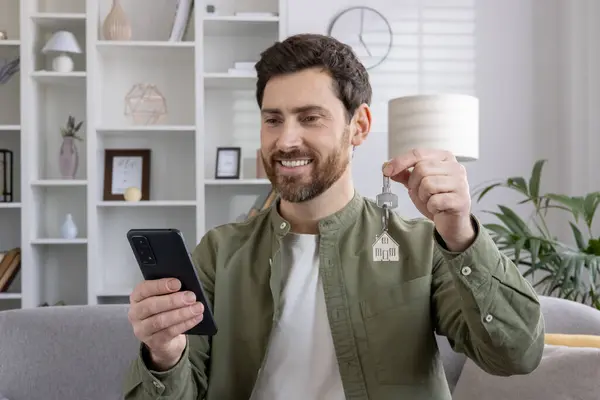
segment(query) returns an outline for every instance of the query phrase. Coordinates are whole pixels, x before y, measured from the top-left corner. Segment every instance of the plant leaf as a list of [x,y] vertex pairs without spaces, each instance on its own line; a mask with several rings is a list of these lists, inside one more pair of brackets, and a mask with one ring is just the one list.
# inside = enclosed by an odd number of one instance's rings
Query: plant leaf
[[495,234],[504,237],[509,237],[513,234],[512,233],[509,229],[502,225],[498,224],[489,223],[484,225],[485,228],[491,231]]
[[586,245],[585,241],[581,232],[578,228],[573,222],[569,221],[576,243],[577,246],[579,250],[584,251],[587,246]]
[[524,178],[520,177],[512,177],[507,180],[507,186],[521,193],[527,197],[531,197],[528,189],[527,184]]
[[552,200],[566,207],[573,215],[577,223],[579,218],[583,213],[583,198],[579,197],[571,197],[566,195],[558,194],[554,194],[550,193],[545,195]]
[[542,169],[546,160],[538,160],[534,165],[531,176],[529,182],[529,196],[534,199],[534,201],[537,205],[537,200],[539,196],[540,185]]
[[480,202],[484,196],[488,193],[493,189],[502,185],[503,184],[499,182],[488,186],[482,189],[477,198],[477,202]]
[[593,192],[586,195],[583,201],[583,214],[586,225],[590,230],[592,225],[594,216],[597,209],[600,204],[600,192]]
[[498,206],[502,213],[502,214],[497,215],[506,226],[514,232],[524,236],[531,235],[531,233],[527,225],[513,210],[508,207],[501,205]]

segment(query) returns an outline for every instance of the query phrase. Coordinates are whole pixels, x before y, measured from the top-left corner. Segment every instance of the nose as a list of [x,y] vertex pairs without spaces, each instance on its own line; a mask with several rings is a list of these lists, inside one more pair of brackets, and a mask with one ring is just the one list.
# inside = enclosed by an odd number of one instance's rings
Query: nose
[[292,149],[300,147],[302,142],[302,137],[301,128],[295,123],[291,121],[286,121],[283,126],[277,141],[277,148],[282,151],[288,151]]

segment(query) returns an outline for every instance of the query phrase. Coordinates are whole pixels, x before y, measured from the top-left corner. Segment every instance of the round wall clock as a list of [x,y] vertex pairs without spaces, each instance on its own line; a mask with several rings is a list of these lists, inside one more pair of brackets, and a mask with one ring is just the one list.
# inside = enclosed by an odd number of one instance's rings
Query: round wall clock
[[357,55],[364,64],[367,70],[372,69],[381,64],[391,54],[393,39],[393,32],[389,22],[382,13],[370,7],[364,6],[357,6],[348,8],[340,12],[331,22],[328,29],[328,35],[333,37],[351,46]]

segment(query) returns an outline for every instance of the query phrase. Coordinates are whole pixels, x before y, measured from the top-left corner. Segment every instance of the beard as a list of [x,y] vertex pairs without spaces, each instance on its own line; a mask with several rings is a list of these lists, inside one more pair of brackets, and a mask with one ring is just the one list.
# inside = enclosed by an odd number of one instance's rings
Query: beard
[[[261,156],[266,175],[281,198],[286,201],[296,203],[308,201],[322,194],[338,181],[349,166],[350,158],[348,146],[349,130],[345,129],[340,145],[332,152],[322,159],[317,152],[310,148],[302,150],[296,149],[288,152],[284,152],[275,150],[266,156],[261,152]],[[311,159],[309,174],[294,175],[290,176],[278,174],[277,169],[280,160],[292,160],[295,159]]]

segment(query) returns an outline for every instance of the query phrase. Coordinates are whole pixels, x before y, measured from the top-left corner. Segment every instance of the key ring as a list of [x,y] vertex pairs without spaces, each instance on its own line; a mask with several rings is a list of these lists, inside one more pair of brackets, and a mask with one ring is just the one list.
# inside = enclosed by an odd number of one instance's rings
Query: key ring
[[382,219],[383,231],[387,231],[388,227],[389,215],[389,208],[387,204],[384,204],[382,207],[383,211],[382,215]]

